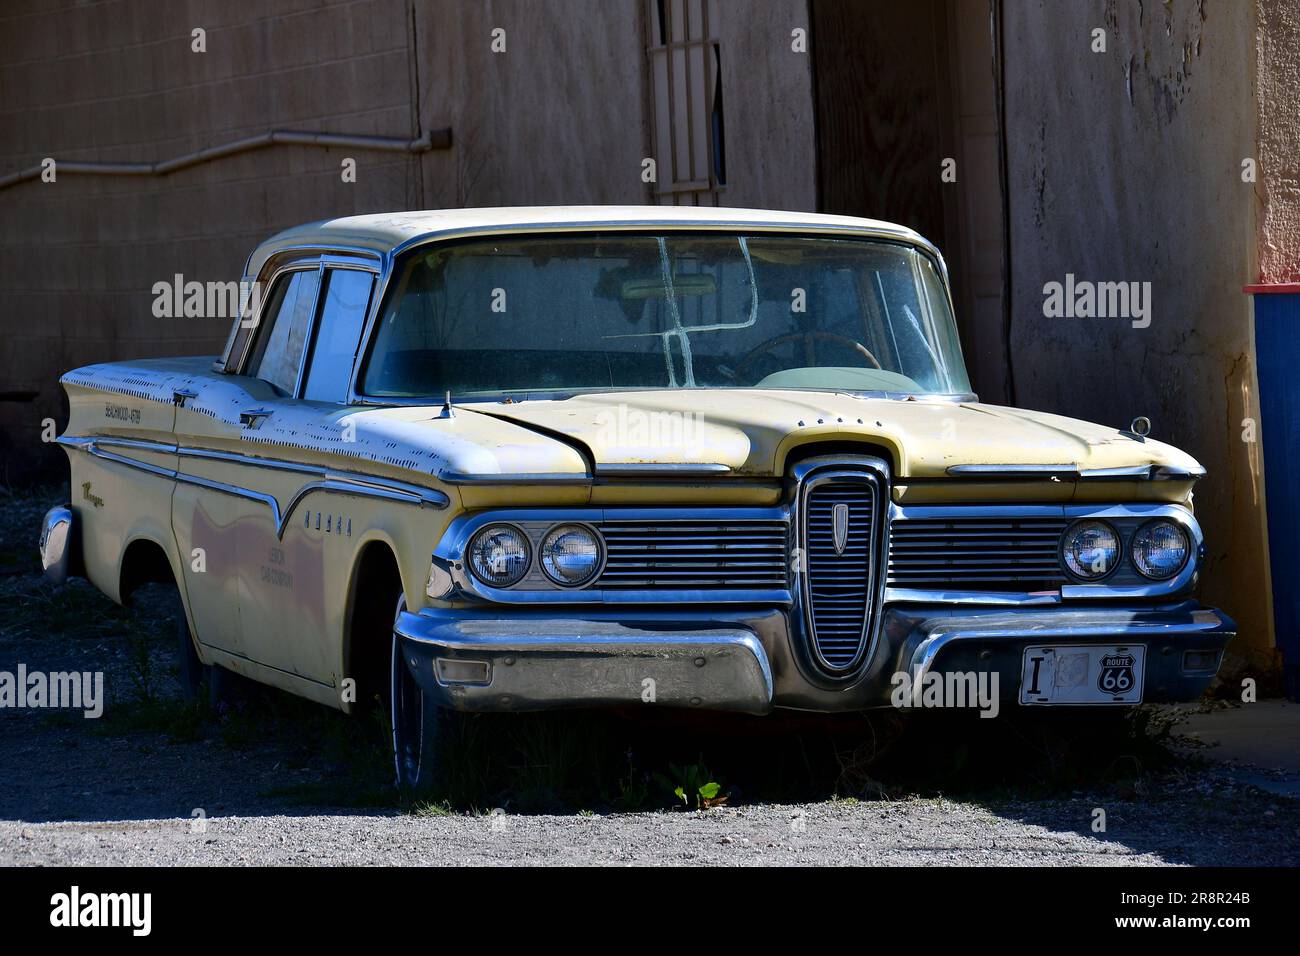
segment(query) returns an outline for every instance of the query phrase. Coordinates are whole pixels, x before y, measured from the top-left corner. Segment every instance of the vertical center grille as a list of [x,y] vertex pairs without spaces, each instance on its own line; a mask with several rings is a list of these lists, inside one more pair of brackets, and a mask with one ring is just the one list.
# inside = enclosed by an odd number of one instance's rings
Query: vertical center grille
[[836,675],[851,670],[861,662],[869,641],[875,601],[876,561],[879,540],[880,484],[875,474],[863,471],[834,471],[810,475],[802,493],[802,533],[804,553],[803,593],[805,620],[815,660],[825,670]]

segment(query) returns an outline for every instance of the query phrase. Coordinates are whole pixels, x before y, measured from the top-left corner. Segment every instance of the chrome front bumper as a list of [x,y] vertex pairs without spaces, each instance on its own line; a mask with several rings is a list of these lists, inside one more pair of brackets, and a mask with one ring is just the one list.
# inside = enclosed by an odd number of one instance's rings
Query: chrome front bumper
[[74,523],[74,515],[69,505],[61,505],[50,509],[44,517],[39,542],[40,558],[45,575],[56,584],[61,584],[66,580],[70,572]]
[[[1235,624],[1225,615],[1192,602],[1143,607],[1060,607],[1030,609],[892,606],[885,610],[878,639],[868,662],[847,680],[831,681],[809,665],[803,637],[785,610],[708,607],[667,610],[599,609],[562,616],[534,611],[427,609],[401,615],[396,626],[411,674],[443,706],[460,710],[501,711],[646,703],[759,714],[778,708],[840,713],[889,706],[895,673],[997,671],[1004,699],[1018,694],[1023,647],[1043,643],[1143,644],[1148,650],[1143,701],[1180,701],[1198,698],[1214,678],[1224,645],[1235,635]],[[1203,652],[1199,667],[1188,669],[1186,651]]]
[[617,621],[536,619],[529,621],[462,616],[450,617],[427,613],[402,613],[396,625],[407,665],[422,687],[443,706],[461,710],[533,710],[576,705],[597,706],[643,702],[663,705],[762,714],[772,709],[773,680],[768,658],[756,634],[740,626],[722,626],[676,631],[653,630]]

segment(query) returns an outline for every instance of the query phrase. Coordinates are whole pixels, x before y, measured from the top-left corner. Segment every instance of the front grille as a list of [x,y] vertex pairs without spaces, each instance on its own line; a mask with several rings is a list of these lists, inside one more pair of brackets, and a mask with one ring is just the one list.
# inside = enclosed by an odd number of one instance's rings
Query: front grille
[[670,588],[675,589],[781,589],[788,588],[788,524],[781,520],[737,520],[719,521],[697,520],[613,520],[600,523],[607,551],[606,563],[594,586],[606,589]]
[[[845,672],[858,664],[866,650],[874,602],[874,561],[881,496],[875,477],[866,473],[845,472],[813,476],[803,497],[804,595],[807,627],[818,662],[829,672]],[[835,530],[836,507],[848,509],[845,533],[837,549]]]
[[891,523],[887,585],[894,588],[961,590],[1018,591],[1052,590],[1068,582],[1059,560],[1059,538],[1071,521],[1064,518],[1017,518],[962,517],[956,518],[895,518]]

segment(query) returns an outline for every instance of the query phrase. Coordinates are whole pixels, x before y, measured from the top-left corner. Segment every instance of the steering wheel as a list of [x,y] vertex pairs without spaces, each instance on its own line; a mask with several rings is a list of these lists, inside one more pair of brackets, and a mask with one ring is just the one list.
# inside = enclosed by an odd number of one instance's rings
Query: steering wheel
[[810,330],[785,334],[771,339],[756,346],[738,363],[735,374],[738,379],[753,361],[763,354],[788,342],[803,339],[805,348],[805,360],[810,367],[815,364],[812,349],[814,340],[818,339],[835,341],[852,347],[868,359],[875,368],[884,370],[881,363],[863,344],[846,336],[822,330]]

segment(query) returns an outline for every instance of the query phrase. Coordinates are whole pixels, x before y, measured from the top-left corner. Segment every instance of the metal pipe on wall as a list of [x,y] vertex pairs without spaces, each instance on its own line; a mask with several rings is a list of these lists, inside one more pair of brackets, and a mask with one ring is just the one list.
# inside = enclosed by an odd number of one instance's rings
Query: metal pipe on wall
[[[429,131],[417,139],[288,130],[273,130],[227,143],[194,151],[169,159],[152,163],[56,161],[56,171],[63,174],[140,176],[145,175],[164,175],[209,161],[278,144],[302,145],[325,147],[347,147],[370,150],[404,152],[414,154],[450,148],[452,141],[451,127]],[[38,164],[0,178],[0,190],[41,176],[44,166]]]

